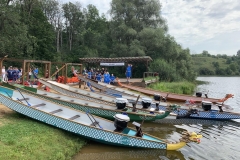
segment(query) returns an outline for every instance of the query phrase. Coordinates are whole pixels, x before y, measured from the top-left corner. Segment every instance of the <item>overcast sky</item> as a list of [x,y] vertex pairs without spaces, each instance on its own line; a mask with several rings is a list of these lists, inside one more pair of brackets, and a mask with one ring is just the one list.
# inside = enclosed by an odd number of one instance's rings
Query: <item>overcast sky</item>
[[[176,41],[180,44],[185,48],[189,48],[191,51],[191,53],[200,53],[204,50],[206,50],[211,54],[219,54],[236,55],[237,51],[240,50],[240,0],[160,0],[162,7],[162,15],[167,21],[169,29],[169,34],[175,37]],[[77,1],[81,3],[84,8],[89,4],[95,5],[98,9],[100,13],[108,14],[108,10],[110,9],[110,4],[111,0],[60,0],[64,3],[69,1],[73,3]]]

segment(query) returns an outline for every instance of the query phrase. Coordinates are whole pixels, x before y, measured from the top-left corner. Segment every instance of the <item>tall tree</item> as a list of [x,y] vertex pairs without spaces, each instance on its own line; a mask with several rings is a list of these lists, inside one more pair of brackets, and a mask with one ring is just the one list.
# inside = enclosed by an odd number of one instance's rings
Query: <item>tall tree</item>
[[80,4],[81,3],[78,3],[74,4],[70,2],[62,5],[64,6],[61,8],[63,8],[65,21],[65,26],[68,36],[68,40],[67,40],[70,52],[72,50],[72,46],[73,44],[74,38],[77,38],[77,35],[81,33],[79,32],[83,27],[84,21],[84,17],[82,12],[82,8]]
[[15,1],[3,0],[1,1],[0,2],[0,54],[3,55],[8,54],[9,56],[20,57],[25,56],[25,54],[31,54],[32,51],[33,53],[33,48],[36,44],[36,40],[35,38],[28,35],[28,26],[21,20],[20,11],[20,6],[18,1]]

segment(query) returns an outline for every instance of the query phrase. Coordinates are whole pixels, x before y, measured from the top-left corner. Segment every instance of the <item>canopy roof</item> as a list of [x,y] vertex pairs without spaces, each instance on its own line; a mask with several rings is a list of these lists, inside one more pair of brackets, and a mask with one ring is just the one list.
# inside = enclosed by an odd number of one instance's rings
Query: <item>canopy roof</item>
[[78,58],[80,59],[80,63],[110,63],[125,62],[129,63],[130,62],[147,62],[152,61],[152,58],[148,56],[143,56],[141,57],[126,57],[110,58],[102,58],[98,57],[88,58]]

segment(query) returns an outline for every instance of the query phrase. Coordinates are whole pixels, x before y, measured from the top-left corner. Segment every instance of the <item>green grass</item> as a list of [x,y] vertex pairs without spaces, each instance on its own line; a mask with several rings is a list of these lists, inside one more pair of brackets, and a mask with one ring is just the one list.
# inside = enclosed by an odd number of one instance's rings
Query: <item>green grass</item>
[[10,114],[6,114],[0,118],[0,159],[19,159],[30,160],[34,159],[43,160],[61,160],[70,159],[86,144],[85,140],[76,135],[48,125],[34,120],[14,112]]
[[149,77],[145,77],[143,80],[145,81],[158,79],[160,78],[158,76],[154,77],[148,76]]
[[226,59],[222,58],[205,57],[192,57],[193,63],[193,68],[196,72],[197,70],[198,72],[199,68],[208,68],[210,70],[214,71],[215,69],[215,68],[212,63],[214,62],[218,62],[221,69],[222,68],[227,68],[228,66],[228,64],[226,64]]
[[159,83],[151,84],[150,83],[149,88],[156,90],[160,90],[160,91],[173,93],[182,94],[192,95],[196,86],[196,84],[195,83],[187,82],[161,82]]

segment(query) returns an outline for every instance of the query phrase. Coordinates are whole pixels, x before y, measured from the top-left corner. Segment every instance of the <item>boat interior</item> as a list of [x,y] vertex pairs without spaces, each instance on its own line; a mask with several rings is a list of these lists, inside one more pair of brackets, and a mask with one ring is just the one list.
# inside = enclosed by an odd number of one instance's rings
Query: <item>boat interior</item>
[[[111,105],[99,103],[90,100],[88,101],[82,99],[76,98],[75,98],[63,95],[54,93],[41,90],[37,90],[37,94],[46,96],[57,99],[78,104],[88,106],[99,108],[115,110],[117,109],[116,105]],[[144,112],[146,114],[148,110],[142,110],[142,112],[139,110],[135,113],[143,113]],[[156,109],[154,108],[149,108],[149,114],[153,114],[151,113]],[[137,109],[141,109],[142,109],[142,105],[136,105]],[[130,108],[125,112],[132,112],[132,109]],[[160,114],[165,113],[164,111],[160,110],[159,113]]]
[[[47,82],[56,86],[58,86],[65,89],[81,94],[86,95],[91,95],[91,97],[102,99],[106,101],[114,102],[116,97],[111,96],[104,94],[99,93],[101,92],[93,92],[79,88],[72,87],[68,85],[59,83],[54,81],[47,81]],[[133,96],[123,96],[120,98],[130,99],[136,101],[137,97]],[[130,105],[130,103],[127,104]]]
[[[162,140],[142,133],[141,129],[138,123],[135,122],[137,130],[136,131],[127,127],[127,126],[119,130],[117,130],[118,125],[114,124],[116,123],[93,115],[87,112],[83,112],[72,109],[65,106],[59,105],[55,103],[42,99],[36,97],[29,94],[27,94],[18,90],[12,90],[1,87],[1,88],[0,92],[1,96],[5,96],[11,98],[11,99],[24,104],[28,106],[44,112],[67,120],[74,121],[74,122],[88,126],[96,127],[97,128],[107,130],[124,134],[135,137],[140,137],[144,139],[160,142],[164,142]],[[122,123],[122,120],[119,122]]]
[[[54,93],[41,90],[37,90],[37,92],[38,94],[47,96],[53,98],[57,98],[65,101],[69,101],[75,103],[82,104],[80,105],[85,105],[93,107],[108,109],[115,110],[116,108],[117,110],[116,105],[110,105],[101,103],[101,101],[100,99],[99,101],[100,103],[98,103],[90,99],[86,102],[86,100],[65,95]],[[155,103],[148,108],[149,109],[145,109],[141,111],[137,111],[136,113],[142,112],[140,113],[145,113],[149,111],[149,114],[153,114],[153,110],[156,114],[155,109]],[[138,110],[143,108],[141,102],[137,104],[136,107]],[[125,111],[128,112],[132,112],[132,106]],[[156,113],[161,114],[165,113],[165,111],[161,110]],[[117,97],[116,99],[112,98],[112,101],[116,102]],[[104,97],[107,98],[109,97]],[[164,105],[166,105],[165,103]]]

